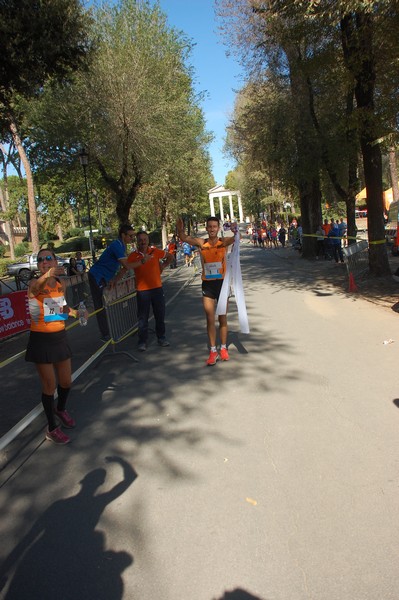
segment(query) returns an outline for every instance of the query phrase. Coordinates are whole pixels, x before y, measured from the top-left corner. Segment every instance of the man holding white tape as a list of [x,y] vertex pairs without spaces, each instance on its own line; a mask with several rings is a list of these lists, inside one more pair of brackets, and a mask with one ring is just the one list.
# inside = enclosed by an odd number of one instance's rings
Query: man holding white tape
[[203,305],[206,316],[210,353],[205,365],[214,366],[219,358],[223,361],[229,360],[227,345],[228,328],[227,323],[227,312],[218,316],[221,347],[219,355],[216,346],[216,327],[215,323],[216,307],[222,287],[227,265],[227,248],[235,242],[235,236],[220,238],[218,236],[220,225],[218,217],[210,216],[206,222],[206,230],[209,238],[191,237],[185,233],[183,220],[179,218],[176,223],[178,235],[181,240],[199,248],[202,265],[202,287]]

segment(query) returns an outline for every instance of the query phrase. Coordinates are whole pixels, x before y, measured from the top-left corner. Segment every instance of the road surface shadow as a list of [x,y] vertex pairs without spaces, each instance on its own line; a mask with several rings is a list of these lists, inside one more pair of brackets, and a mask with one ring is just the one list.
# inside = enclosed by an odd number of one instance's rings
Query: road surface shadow
[[[92,598],[98,600],[121,600],[123,596],[123,587],[122,572],[133,563],[133,558],[128,552],[107,550],[105,533],[95,529],[106,506],[121,496],[135,480],[137,475],[132,467],[120,457],[107,457],[107,462],[119,464],[123,471],[123,479],[109,490],[101,493],[95,493],[105,483],[106,469],[98,468],[88,472],[80,482],[81,488],[77,494],[57,501],[47,508],[4,561],[0,569],[0,590],[9,585],[4,600],[19,600],[26,598],[45,600],[52,600],[57,597],[67,600],[75,600],[79,598]],[[9,583],[10,574],[16,569]],[[29,521],[29,510],[25,520]]]
[[260,598],[260,597],[252,595],[252,594],[240,588],[236,588],[236,589],[225,593],[221,598],[217,599],[218,600],[264,600]]

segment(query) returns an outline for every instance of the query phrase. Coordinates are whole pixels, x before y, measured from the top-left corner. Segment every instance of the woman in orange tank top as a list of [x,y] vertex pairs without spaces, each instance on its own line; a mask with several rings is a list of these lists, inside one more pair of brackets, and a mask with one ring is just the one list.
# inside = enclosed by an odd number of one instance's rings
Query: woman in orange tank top
[[[66,410],[66,403],[71,385],[71,351],[66,337],[65,322],[69,316],[78,317],[77,311],[67,306],[65,299],[65,284],[57,277],[64,274],[64,267],[59,267],[54,252],[50,249],[41,249],[38,254],[37,262],[40,275],[37,279],[31,280],[28,291],[28,298],[31,317],[31,330],[25,357],[26,361],[35,363],[40,378],[42,389],[42,404],[48,423],[46,439],[58,444],[67,444],[71,439],[60,429],[60,424],[67,428],[74,428],[76,423]],[[57,406],[54,406],[54,395],[58,378],[58,384],[57,388],[58,394]]]

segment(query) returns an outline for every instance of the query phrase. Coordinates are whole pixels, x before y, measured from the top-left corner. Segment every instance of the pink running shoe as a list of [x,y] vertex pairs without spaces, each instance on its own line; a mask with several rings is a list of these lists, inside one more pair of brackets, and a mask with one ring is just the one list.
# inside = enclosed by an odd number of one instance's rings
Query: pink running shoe
[[205,364],[208,366],[214,366],[219,358],[218,352],[216,351],[211,351],[209,355],[209,357]]
[[47,430],[46,435],[46,439],[53,442],[54,443],[60,445],[64,445],[70,442],[70,438],[65,434],[61,431],[60,427],[57,427],[57,428],[51,431],[51,432]]
[[227,348],[221,348],[220,351],[220,359],[223,361],[227,361],[229,360],[229,356]]
[[66,410],[62,411],[57,411],[59,410],[55,409],[55,414],[61,421],[63,425],[67,428],[73,428],[77,425],[75,421],[69,414]]

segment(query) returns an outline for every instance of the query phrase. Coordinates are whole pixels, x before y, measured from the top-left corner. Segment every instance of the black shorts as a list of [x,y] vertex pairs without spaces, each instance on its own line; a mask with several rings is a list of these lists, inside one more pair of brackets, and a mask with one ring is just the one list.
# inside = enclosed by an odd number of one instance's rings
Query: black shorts
[[72,354],[70,347],[68,343],[65,328],[62,331],[47,333],[31,331],[25,356],[25,361],[40,364],[54,364],[71,358]]
[[223,279],[217,279],[213,280],[202,280],[202,295],[211,299],[218,300],[221,290],[223,283]]

